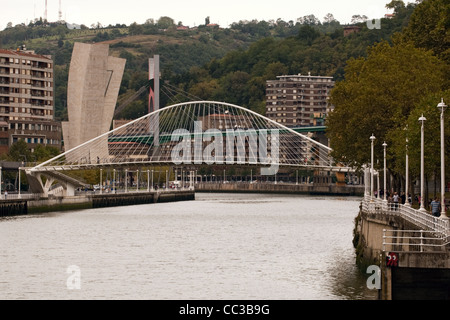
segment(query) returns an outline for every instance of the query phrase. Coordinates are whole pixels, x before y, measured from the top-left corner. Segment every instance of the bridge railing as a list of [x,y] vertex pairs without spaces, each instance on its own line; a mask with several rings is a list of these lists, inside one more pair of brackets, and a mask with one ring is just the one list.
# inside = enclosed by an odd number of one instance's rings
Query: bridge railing
[[24,200],[37,199],[41,196],[39,194],[31,193],[20,193],[22,194],[14,193],[9,193],[6,195],[3,193],[1,193],[0,197],[0,201],[5,200]]
[[363,212],[384,215],[398,216],[413,224],[422,230],[433,233],[436,237],[441,238],[444,243],[450,242],[450,220],[439,217],[432,216],[427,210],[423,211],[415,209],[412,207],[404,204],[389,202],[376,197],[372,198],[366,195],[362,202],[362,208]]
[[441,238],[436,238],[434,231],[418,230],[393,230],[383,229],[383,251],[387,251],[388,247],[394,251],[417,251],[422,252],[444,247],[447,243],[443,243]]

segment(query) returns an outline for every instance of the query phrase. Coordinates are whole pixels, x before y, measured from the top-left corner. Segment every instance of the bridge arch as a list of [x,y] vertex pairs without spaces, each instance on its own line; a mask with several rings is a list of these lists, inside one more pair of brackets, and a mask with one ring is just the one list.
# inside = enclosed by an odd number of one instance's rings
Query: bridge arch
[[[83,168],[140,164],[167,164],[174,163],[172,156],[174,147],[180,144],[174,137],[175,133],[179,139],[188,134],[193,145],[191,159],[193,163],[200,164],[196,157],[200,155],[195,147],[195,142],[199,143],[198,135],[202,134],[203,140],[212,141],[211,135],[217,137],[219,132],[225,137],[234,133],[237,140],[244,137],[246,159],[259,158],[256,154],[250,155],[252,143],[255,134],[259,138],[257,142],[264,144],[263,139],[267,137],[269,145],[266,151],[269,155],[277,146],[279,153],[276,157],[272,154],[269,162],[261,160],[260,164],[275,164],[279,166],[318,167],[328,167],[332,165],[332,161],[329,156],[330,148],[306,135],[287,127],[253,111],[240,106],[222,102],[210,101],[195,101],[176,104],[155,111],[125,124],[86,142],[30,169],[31,172],[54,170],[70,170]],[[278,133],[277,144],[270,145],[270,136]],[[218,143],[213,153],[220,153],[217,149],[222,144]],[[258,147],[258,154],[262,149]]]

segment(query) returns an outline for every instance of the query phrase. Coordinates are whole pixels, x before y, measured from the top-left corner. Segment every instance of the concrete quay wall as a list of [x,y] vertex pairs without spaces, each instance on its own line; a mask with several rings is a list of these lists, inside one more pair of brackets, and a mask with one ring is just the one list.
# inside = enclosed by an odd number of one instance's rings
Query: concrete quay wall
[[10,200],[0,201],[0,217],[42,213],[49,212],[73,210],[78,210],[96,208],[145,204],[164,202],[186,201],[195,200],[195,193],[192,189],[185,191],[153,192],[126,193],[118,194],[103,194],[68,197],[59,197],[23,200]]
[[309,184],[296,184],[280,183],[276,184],[272,183],[196,183],[195,188],[196,192],[226,192],[261,193],[275,193],[298,194],[321,195],[331,195],[354,196],[362,196],[364,193],[364,186],[345,186],[331,185]]

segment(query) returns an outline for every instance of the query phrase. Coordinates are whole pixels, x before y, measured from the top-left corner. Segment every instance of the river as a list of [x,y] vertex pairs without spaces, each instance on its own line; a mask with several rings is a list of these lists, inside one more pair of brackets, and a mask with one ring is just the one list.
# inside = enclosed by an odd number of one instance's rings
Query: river
[[195,201],[108,208],[13,217],[0,219],[0,299],[140,299],[163,300],[195,299],[260,300],[374,300],[377,293],[367,288],[366,283],[368,276],[357,270],[352,239],[354,220],[358,212],[360,199],[295,195],[197,193]]

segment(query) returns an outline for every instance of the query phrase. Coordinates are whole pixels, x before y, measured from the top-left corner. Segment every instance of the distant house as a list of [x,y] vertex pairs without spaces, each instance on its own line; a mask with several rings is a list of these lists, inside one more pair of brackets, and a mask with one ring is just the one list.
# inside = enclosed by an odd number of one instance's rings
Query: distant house
[[361,31],[361,27],[353,25],[351,26],[345,26],[344,29],[344,35],[345,37],[351,34],[360,32]]
[[177,30],[189,30],[189,27],[185,26],[177,26]]
[[396,15],[394,14],[385,14],[385,18],[387,19],[391,19]]

